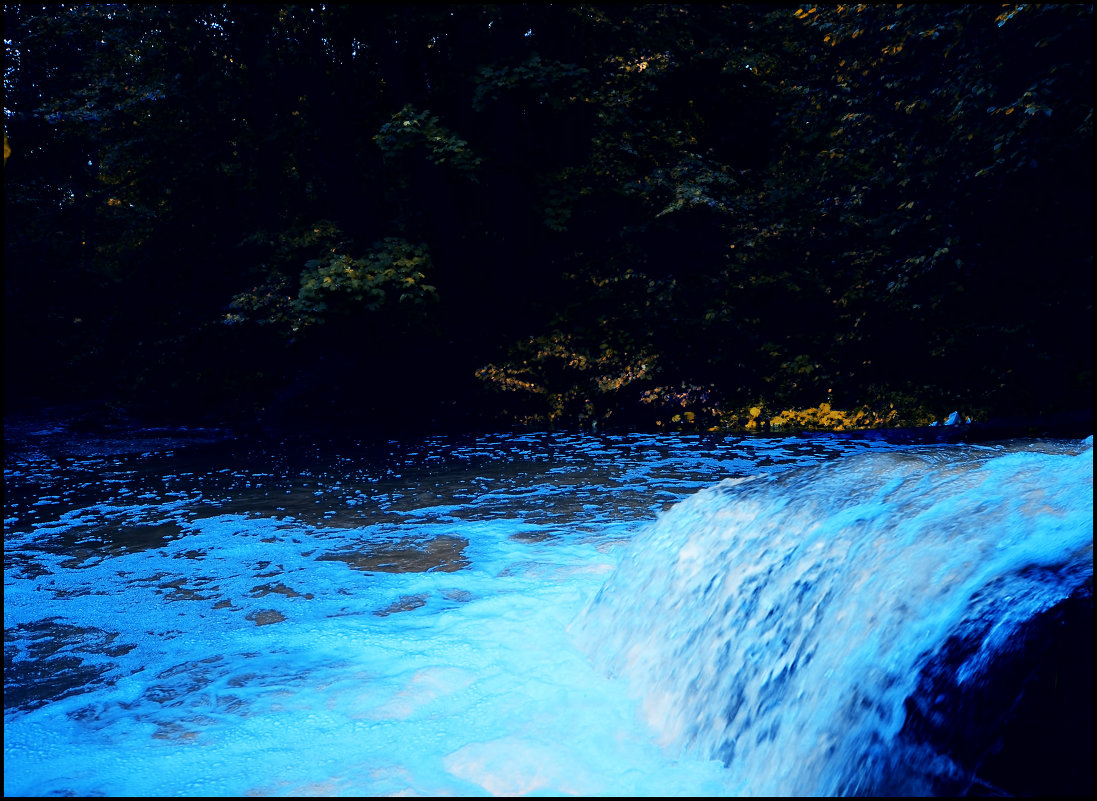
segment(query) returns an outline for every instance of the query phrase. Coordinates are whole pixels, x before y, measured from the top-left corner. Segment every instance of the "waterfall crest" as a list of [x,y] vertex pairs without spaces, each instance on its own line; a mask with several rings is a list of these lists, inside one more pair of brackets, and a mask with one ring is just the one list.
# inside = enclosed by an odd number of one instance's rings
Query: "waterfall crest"
[[1034,620],[1073,596],[1087,595],[1092,619],[1092,439],[1035,452],[1027,446],[931,448],[857,456],[772,476],[722,482],[673,507],[632,543],[614,573],[572,626],[572,634],[600,668],[628,683],[665,747],[724,762],[732,795],[919,794],[962,790],[981,779],[943,744],[923,741],[931,719],[950,707],[924,693],[961,692],[994,684],[993,673]]

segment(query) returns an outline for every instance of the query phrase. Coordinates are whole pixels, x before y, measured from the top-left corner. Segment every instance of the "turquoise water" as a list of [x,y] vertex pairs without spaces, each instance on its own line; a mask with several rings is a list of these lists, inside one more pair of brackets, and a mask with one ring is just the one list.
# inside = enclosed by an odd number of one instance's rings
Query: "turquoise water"
[[[856,440],[535,434],[436,438],[376,445],[218,442],[170,431],[110,439],[45,429],[28,433],[5,457],[5,795],[733,795],[844,792],[862,771],[863,756],[896,738],[922,662],[940,640],[984,611],[1003,620],[985,652],[1014,625],[986,595],[1024,597],[1013,618],[1023,620],[1063,598],[1092,575],[1092,441],[915,447]],[[1055,583],[1024,578],[1052,570],[1063,578]],[[853,698],[871,698],[872,714],[859,713]],[[968,661],[973,677],[989,659]]]

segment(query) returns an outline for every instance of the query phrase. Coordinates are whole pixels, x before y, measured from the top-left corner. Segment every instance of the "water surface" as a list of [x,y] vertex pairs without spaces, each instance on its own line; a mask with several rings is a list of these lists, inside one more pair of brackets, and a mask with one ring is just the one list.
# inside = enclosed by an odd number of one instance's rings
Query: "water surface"
[[[742,655],[713,663],[710,653],[730,648],[726,631],[698,619],[712,574],[723,587],[745,586],[735,572],[798,548],[824,555],[765,583],[780,614],[817,633],[807,595],[789,595],[782,583],[845,586],[844,559],[870,569],[866,549],[843,544],[843,509],[854,508],[884,531],[904,507],[887,505],[886,475],[925,476],[923,516],[950,483],[1004,457],[1021,460],[1020,473],[1055,474],[1088,458],[1088,481],[1045,505],[994,520],[1068,520],[1043,551],[1002,565],[1074,562],[1085,499],[1092,542],[1092,461],[1079,441],[914,447],[859,440],[645,435],[515,434],[377,443],[235,442],[194,431],[138,432],[123,436],[76,436],[66,429],[43,427],[13,437],[5,456],[5,794],[10,795],[471,795],[475,794],[688,795],[751,794],[785,786],[744,768],[752,748],[729,749],[728,725],[712,725],[737,689],[703,678],[732,664],[749,686]],[[820,532],[799,516],[766,518],[781,537],[762,543],[754,523],[727,521],[751,503],[765,516],[802,501],[833,520]],[[961,512],[971,519],[1010,502],[1009,474],[975,487]],[[755,632],[753,658],[788,662],[787,648]],[[639,643],[659,653],[634,676],[619,660]],[[677,595],[667,571],[686,559],[701,567]],[[719,596],[727,619],[758,629],[733,594]],[[973,579],[947,596],[960,610],[982,585]],[[790,722],[803,706],[793,695],[754,700],[759,727],[758,703],[785,703]],[[1085,565],[1040,603],[1046,607],[1084,579]],[[892,615],[882,625],[909,626],[913,637],[929,637],[914,618]],[[679,632],[695,639],[692,649],[666,646]],[[908,484],[897,505],[920,497]],[[924,537],[907,531],[911,550]],[[788,741],[806,754],[815,744]],[[768,497],[748,487],[773,486]]]

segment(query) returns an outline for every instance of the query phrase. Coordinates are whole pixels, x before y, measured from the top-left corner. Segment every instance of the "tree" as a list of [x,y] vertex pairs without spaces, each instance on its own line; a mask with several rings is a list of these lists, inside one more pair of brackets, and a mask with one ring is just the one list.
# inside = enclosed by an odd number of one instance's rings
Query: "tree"
[[533,422],[727,425],[763,421],[791,407],[906,407],[909,419],[936,402],[983,413],[1087,404],[1091,387],[1092,11],[1088,6],[408,5],[337,4],[312,7],[272,5],[6,6],[5,110],[13,154],[5,169],[6,369],[56,393],[76,382],[91,394],[116,394],[120,384],[148,402],[165,389],[191,407],[354,417],[436,416],[456,404]]

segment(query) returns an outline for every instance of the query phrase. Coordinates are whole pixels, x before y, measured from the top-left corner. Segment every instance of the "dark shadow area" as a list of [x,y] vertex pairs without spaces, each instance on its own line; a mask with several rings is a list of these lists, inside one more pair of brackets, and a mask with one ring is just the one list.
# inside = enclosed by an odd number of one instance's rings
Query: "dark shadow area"
[[907,702],[907,718],[900,740],[926,747],[951,759],[952,774],[940,779],[935,795],[994,796],[1091,797],[1094,789],[1094,625],[1092,584],[1086,584],[1067,599],[1022,625],[984,669],[962,681],[961,669],[981,646],[980,637],[953,637],[923,670],[917,691]]

